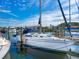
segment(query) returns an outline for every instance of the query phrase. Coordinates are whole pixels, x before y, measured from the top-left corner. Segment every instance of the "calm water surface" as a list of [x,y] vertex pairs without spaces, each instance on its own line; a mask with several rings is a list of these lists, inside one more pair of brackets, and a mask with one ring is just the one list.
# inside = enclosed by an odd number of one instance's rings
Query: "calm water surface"
[[68,56],[66,54],[62,54],[50,53],[43,51],[35,49],[28,48],[24,48],[24,50],[22,51],[18,48],[15,47],[17,46],[11,46],[10,50],[7,54],[4,59],[60,59],[58,58],[63,59],[68,59]]
[[53,53],[49,53],[46,51],[39,50],[37,49],[33,49],[29,47],[30,48],[26,48],[26,46],[23,50],[23,51],[18,48],[15,46],[11,46],[10,50],[7,54],[4,59],[79,59],[79,57],[77,56],[70,55],[66,54],[58,54],[54,52],[55,53],[51,52]]

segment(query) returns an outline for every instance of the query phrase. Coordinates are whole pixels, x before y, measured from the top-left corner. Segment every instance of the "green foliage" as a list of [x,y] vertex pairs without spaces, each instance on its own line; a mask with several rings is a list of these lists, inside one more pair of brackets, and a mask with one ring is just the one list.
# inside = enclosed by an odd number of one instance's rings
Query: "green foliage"
[[[71,26],[79,26],[79,23],[77,22],[71,22]],[[59,27],[64,27],[62,28],[66,27],[66,24],[65,23],[62,23],[57,26]]]

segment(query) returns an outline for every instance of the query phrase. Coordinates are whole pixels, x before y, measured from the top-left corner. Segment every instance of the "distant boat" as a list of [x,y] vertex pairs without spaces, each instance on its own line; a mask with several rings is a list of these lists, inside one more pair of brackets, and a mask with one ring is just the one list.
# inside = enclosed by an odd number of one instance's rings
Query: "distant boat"
[[13,36],[16,37],[17,36],[17,32],[16,29],[12,29],[11,31]]

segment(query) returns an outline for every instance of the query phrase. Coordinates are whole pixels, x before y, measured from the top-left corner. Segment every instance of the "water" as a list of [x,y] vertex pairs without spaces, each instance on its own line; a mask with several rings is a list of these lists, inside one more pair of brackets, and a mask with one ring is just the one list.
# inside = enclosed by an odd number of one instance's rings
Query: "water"
[[66,54],[59,54],[61,55],[54,53],[50,53],[40,50],[35,49],[27,48],[22,51],[21,52],[19,48],[16,48],[16,46],[11,46],[10,50],[7,55],[6,55],[4,59],[7,59],[5,58],[10,59],[60,59],[58,58],[63,59],[67,59],[65,58],[69,59],[68,58]]
[[27,48],[26,46],[23,50],[23,51],[16,47],[17,46],[12,45],[9,52],[7,54],[4,59],[71,59],[69,58],[75,59],[79,59],[79,57],[77,56],[75,56],[67,54],[61,54],[53,52],[49,53],[48,51],[43,51],[38,49],[34,49],[29,47]]
[[[66,54],[60,53],[50,52],[38,49],[30,48],[32,47],[26,47],[26,46],[22,49],[24,50],[20,50],[20,48],[12,43],[17,43],[18,39],[18,37],[11,37],[11,42],[12,44],[9,51],[5,57],[3,58],[6,59],[79,59],[79,55],[73,54],[72,53]],[[72,48],[76,47],[77,48],[72,50],[74,50],[79,49],[79,45],[74,45],[70,47]],[[79,51],[78,50],[78,52],[79,52]]]

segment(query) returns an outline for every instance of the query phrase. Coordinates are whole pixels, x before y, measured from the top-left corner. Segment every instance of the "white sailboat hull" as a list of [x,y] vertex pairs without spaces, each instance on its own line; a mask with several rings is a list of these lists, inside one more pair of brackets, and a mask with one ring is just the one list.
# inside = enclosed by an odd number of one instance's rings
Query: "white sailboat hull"
[[[10,48],[10,41],[7,40],[4,40],[5,43],[0,44],[1,45],[1,49],[0,49],[0,59],[3,59],[4,57],[8,52]],[[2,40],[0,40],[1,42]],[[0,38],[1,39],[1,38]]]

